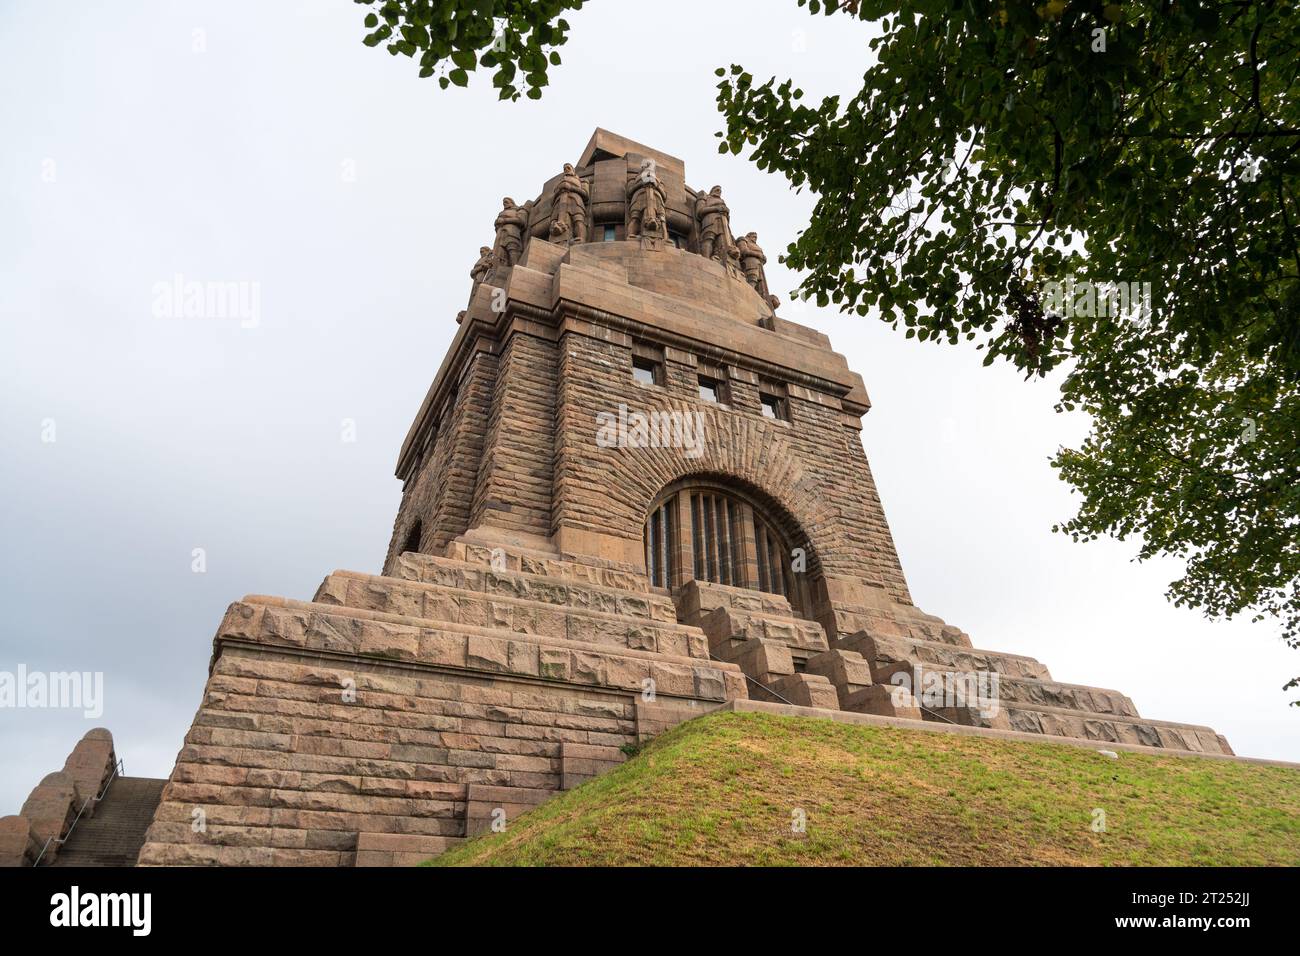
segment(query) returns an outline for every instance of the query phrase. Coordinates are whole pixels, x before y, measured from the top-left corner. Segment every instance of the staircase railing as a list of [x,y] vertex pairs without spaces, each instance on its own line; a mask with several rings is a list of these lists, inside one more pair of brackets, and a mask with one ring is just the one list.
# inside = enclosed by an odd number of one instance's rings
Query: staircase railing
[[752,684],[763,691],[776,697],[790,706],[798,706],[773,689],[751,677],[747,674],[742,675]]
[[85,799],[72,823],[69,827],[66,834],[61,838],[54,836],[49,837],[46,841],[32,866],[37,868],[52,843],[62,845],[70,838],[83,814],[92,801],[98,803],[104,799],[113,781],[119,776],[124,774],[124,760],[119,758],[113,767],[108,778],[99,794],[92,794]]
[[924,714],[928,714],[938,719],[954,725],[958,725],[957,721],[953,720],[942,714],[924,707],[918,705],[918,709],[922,711]]

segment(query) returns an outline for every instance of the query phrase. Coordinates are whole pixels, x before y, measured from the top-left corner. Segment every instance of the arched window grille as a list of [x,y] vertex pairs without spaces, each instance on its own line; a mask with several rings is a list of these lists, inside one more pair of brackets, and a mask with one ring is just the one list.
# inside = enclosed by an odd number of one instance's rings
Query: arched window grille
[[643,526],[647,575],[653,586],[672,589],[691,579],[768,592],[784,596],[798,609],[802,603],[802,586],[793,572],[791,548],[776,527],[750,501],[711,486],[684,487],[660,500]]
[[672,502],[666,502],[653,512],[646,524],[644,532],[647,574],[652,585],[660,587],[671,587],[673,582],[673,569],[675,565],[674,546],[676,517]]

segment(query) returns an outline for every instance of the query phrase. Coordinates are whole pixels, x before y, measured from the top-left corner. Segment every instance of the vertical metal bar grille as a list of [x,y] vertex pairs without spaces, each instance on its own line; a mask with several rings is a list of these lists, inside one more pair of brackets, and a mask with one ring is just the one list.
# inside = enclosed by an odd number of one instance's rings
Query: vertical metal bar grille
[[645,557],[647,576],[652,586],[668,588],[672,585],[676,560],[674,552],[676,533],[676,497],[665,502],[651,514],[645,525],[644,532]]
[[726,519],[726,502],[720,497],[715,498],[717,539],[719,558],[719,582],[730,586],[733,582],[731,569],[732,565],[731,539]]
[[[661,503],[644,524],[644,545],[647,576],[652,586],[670,589],[690,578],[735,587],[752,587],[787,598],[794,604],[797,595],[802,595],[782,536],[769,523],[745,503],[724,493],[702,490],[687,490]],[[751,527],[753,536],[753,565],[746,567]]]

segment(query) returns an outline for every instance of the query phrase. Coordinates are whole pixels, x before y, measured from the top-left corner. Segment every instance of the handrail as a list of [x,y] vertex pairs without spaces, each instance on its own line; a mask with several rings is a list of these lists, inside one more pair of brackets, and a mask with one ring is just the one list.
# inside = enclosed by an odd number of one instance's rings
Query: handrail
[[791,706],[798,706],[793,703],[770,687],[761,683],[748,675],[744,673],[745,678],[756,686],[768,693],[772,694]]
[[38,867],[52,842],[61,845],[67,842],[84,812],[92,800],[98,803],[104,799],[113,781],[120,775],[124,775],[124,759],[119,758],[113,766],[112,770],[102,790],[97,794],[88,795],[62,839],[52,836],[47,839],[40,853],[32,865],[33,869]]
[[958,722],[951,719],[942,714],[939,713],[918,705],[918,709],[925,713],[954,725],[958,725]]

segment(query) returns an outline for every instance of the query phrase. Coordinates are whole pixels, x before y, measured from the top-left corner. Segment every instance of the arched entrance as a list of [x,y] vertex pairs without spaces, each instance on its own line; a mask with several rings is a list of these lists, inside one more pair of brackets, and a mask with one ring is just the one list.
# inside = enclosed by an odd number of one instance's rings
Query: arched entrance
[[805,615],[808,604],[808,555],[796,553],[794,544],[781,529],[782,522],[754,496],[718,481],[688,480],[670,485],[655,501],[643,527],[647,575],[653,586],[674,591],[692,579],[785,596],[797,614]]

